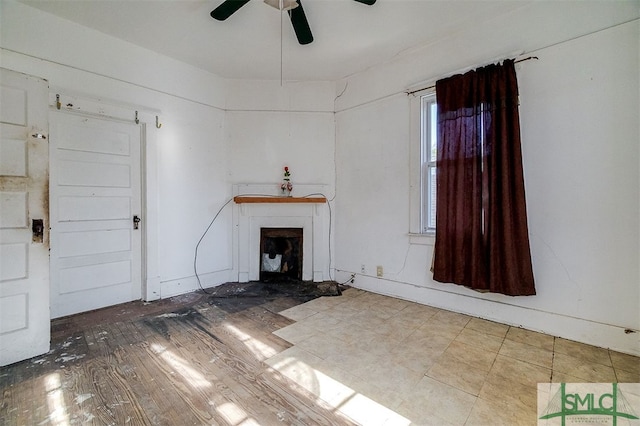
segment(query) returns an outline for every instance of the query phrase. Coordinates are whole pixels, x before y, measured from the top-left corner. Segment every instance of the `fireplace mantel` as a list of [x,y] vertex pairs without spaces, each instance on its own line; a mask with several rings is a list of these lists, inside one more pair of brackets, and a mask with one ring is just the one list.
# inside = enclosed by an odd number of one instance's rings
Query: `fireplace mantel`
[[292,197],[276,196],[272,197],[258,196],[234,196],[234,202],[238,204],[251,203],[326,203],[326,197]]

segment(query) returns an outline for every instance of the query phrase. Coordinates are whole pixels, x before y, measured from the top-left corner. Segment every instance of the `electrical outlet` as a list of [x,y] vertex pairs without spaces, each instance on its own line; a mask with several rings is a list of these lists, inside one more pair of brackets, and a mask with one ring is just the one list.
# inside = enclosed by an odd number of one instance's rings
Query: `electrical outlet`
[[378,277],[383,277],[383,266],[379,265],[378,265],[376,269],[377,278]]
[[362,274],[366,273],[366,269],[364,264],[362,264],[361,267],[361,273],[364,273]]

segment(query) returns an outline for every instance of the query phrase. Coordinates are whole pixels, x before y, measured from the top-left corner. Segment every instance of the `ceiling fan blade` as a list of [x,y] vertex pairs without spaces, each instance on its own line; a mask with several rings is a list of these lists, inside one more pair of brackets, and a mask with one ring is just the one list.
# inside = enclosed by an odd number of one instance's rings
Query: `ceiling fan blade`
[[216,8],[210,13],[211,17],[222,22],[228,18],[250,0],[226,0]]
[[376,0],[353,0],[367,5],[371,5],[375,4]]
[[294,31],[298,40],[299,44],[304,45],[313,42],[313,36],[308,22],[300,0],[297,0],[298,6],[288,11]]

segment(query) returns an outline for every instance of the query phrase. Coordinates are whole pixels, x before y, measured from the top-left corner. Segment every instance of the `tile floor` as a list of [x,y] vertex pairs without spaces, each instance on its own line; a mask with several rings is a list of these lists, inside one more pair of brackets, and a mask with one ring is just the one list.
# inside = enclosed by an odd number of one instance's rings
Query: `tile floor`
[[[273,333],[293,344],[290,348],[268,359],[269,366],[295,381],[314,395],[361,425],[537,425],[538,383],[640,383],[640,358],[472,317],[352,288],[339,297],[323,297],[286,310],[280,313],[296,322]],[[627,398],[640,409],[640,384],[626,388]]]

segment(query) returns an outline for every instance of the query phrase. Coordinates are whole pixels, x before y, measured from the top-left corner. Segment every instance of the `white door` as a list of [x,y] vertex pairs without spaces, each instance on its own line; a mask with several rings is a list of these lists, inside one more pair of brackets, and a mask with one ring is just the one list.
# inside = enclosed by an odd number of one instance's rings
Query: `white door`
[[48,352],[50,344],[49,271],[48,150],[48,83],[44,80],[0,68],[0,365],[6,365]]
[[53,318],[141,299],[142,222],[136,223],[133,218],[141,218],[141,176],[140,172],[141,128],[134,124],[56,111],[50,116],[51,180],[51,308]]

